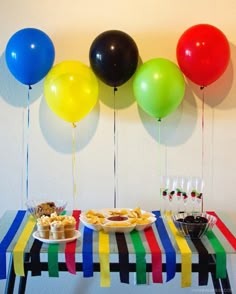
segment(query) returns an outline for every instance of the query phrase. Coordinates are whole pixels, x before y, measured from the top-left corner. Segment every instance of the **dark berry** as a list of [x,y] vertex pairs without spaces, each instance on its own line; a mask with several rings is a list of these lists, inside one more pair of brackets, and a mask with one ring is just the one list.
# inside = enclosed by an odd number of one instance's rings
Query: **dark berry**
[[197,216],[196,219],[198,222],[198,223],[205,224],[209,221],[204,217],[200,216]]
[[182,218],[177,219],[178,222],[184,222],[184,219]]
[[188,215],[190,216],[186,216],[184,219],[184,222],[187,223],[194,223],[194,216]]

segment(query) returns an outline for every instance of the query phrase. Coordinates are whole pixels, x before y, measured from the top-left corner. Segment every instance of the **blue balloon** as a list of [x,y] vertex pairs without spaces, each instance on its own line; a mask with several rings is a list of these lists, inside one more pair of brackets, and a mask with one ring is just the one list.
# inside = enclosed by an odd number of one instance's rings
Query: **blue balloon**
[[55,56],[55,51],[54,46],[49,36],[42,31],[38,29],[34,28],[26,28],[16,32],[9,40],[6,47],[5,54],[6,62],[9,69],[11,73],[17,80],[26,85],[30,86],[38,82],[45,77],[53,65]]

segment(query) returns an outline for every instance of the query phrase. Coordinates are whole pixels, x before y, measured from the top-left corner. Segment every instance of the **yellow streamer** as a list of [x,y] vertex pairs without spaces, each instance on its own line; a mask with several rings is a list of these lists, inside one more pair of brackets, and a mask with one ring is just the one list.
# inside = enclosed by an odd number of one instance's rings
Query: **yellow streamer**
[[100,271],[100,283],[101,287],[110,287],[110,273],[109,254],[110,250],[109,245],[109,235],[102,231],[99,231],[99,251]]
[[181,287],[190,287],[191,285],[192,261],[192,253],[185,238],[179,235],[177,230],[173,222],[170,217],[167,215],[167,220],[171,231],[179,248],[181,255]]
[[25,275],[24,268],[24,251],[30,237],[35,226],[35,219],[31,216],[30,216],[27,223],[26,223],[25,227],[22,232],[13,250],[13,258],[15,274],[20,276],[24,276]]

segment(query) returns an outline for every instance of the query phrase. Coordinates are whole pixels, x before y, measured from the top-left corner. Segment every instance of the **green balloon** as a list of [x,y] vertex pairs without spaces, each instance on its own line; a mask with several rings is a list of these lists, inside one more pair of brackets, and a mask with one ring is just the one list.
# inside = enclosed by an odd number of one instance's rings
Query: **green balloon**
[[181,102],[184,96],[185,90],[185,82],[184,77],[181,71],[176,64],[166,59],[162,58],[155,58],[157,59],[152,59],[142,64],[136,72],[134,76],[133,87],[134,95],[140,107],[147,113],[151,116],[155,118],[160,119],[167,116],[177,108]]

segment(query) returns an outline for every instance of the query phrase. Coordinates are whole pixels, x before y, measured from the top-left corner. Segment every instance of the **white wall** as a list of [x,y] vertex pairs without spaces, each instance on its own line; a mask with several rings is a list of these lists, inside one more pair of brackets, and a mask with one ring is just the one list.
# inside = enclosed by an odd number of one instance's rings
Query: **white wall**
[[[93,39],[103,31],[111,29],[120,29],[131,35],[136,42],[143,62],[155,57],[164,57],[176,63],[175,49],[179,37],[188,27],[200,23],[209,23],[221,29],[229,39],[231,50],[231,63],[222,77],[216,82],[205,89],[204,134],[204,160],[202,163],[202,116],[201,103],[202,93],[196,85],[188,82],[185,96],[181,105],[176,111],[163,120],[161,128],[161,142],[158,142],[157,122],[138,108],[132,93],[132,80],[120,87],[116,95],[118,107],[117,112],[117,178],[118,206],[125,207],[139,206],[147,210],[160,207],[159,190],[159,177],[161,169],[171,175],[200,175],[203,168],[206,183],[205,200],[205,209],[224,210],[234,212],[236,207],[235,187],[236,177],[235,169],[236,161],[235,153],[236,147],[236,82],[234,78],[236,47],[236,2],[232,0],[189,1],[185,0],[110,1],[106,0],[94,1],[69,0],[65,1],[49,1],[9,0],[1,1],[0,18],[1,22],[0,33],[0,136],[1,140],[0,149],[0,190],[2,201],[0,215],[7,209],[24,208],[25,196],[24,190],[25,186],[25,161],[22,147],[25,128],[27,88],[13,78],[6,67],[4,56],[5,47],[10,37],[18,30],[25,27],[36,27],[47,33],[53,41],[56,51],[55,64],[68,59],[78,60],[89,65],[88,52]],[[29,198],[36,198],[44,196],[67,199],[69,208],[73,207],[71,137],[72,127],[54,115],[48,108],[43,96],[43,80],[31,89],[29,152]],[[82,209],[113,206],[114,183],[113,170],[113,89],[101,83],[99,101],[95,108],[83,121],[79,122],[76,131],[77,148],[76,157],[76,181],[78,190],[77,205]]]

